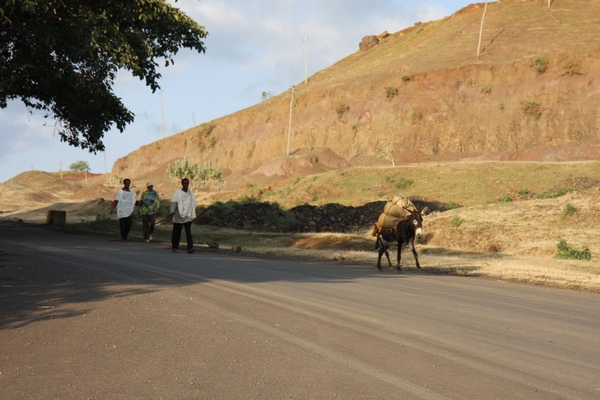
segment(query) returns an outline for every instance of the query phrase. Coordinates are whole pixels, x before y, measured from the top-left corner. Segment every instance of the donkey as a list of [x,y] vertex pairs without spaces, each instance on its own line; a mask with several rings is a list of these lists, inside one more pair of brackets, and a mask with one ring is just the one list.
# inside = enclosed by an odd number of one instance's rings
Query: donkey
[[401,264],[400,266],[402,246],[407,246],[409,247],[415,259],[416,265],[419,270],[421,269],[417,253],[414,247],[414,243],[415,237],[419,238],[423,235],[422,222],[422,215],[427,211],[428,207],[426,206],[420,210],[410,210],[404,207],[410,214],[406,219],[399,221],[395,228],[385,229],[379,229],[376,225],[373,232],[377,236],[376,243],[376,249],[380,246],[379,250],[377,267],[381,272],[381,260],[384,253],[391,269],[392,265],[388,250],[391,245],[395,243],[398,245],[397,260],[397,271],[401,272]]

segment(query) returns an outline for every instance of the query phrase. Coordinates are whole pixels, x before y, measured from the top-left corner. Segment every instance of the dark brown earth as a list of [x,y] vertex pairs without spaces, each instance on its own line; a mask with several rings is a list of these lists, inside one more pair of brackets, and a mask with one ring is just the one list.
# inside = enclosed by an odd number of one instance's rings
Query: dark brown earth
[[[232,203],[231,211],[224,213],[218,213],[219,207],[214,205],[200,208],[197,223],[224,227],[243,228],[281,232],[323,232],[346,233],[364,229],[373,225],[385,207],[386,201],[377,201],[356,207],[333,204],[327,204],[322,206],[304,205],[294,207],[289,210],[282,210],[277,204],[256,202],[246,203]],[[451,207],[441,202],[422,198],[410,197],[414,205],[420,209],[427,206],[431,212],[445,211]]]

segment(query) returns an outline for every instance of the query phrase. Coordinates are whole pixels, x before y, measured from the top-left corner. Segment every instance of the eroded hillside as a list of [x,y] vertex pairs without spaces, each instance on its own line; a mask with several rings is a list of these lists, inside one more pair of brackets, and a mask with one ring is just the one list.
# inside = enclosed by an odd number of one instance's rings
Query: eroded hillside
[[248,183],[261,184],[295,176],[319,173],[348,166],[389,164],[380,154],[392,154],[395,164],[466,160],[512,160],[557,161],[597,159],[600,152],[600,136],[597,112],[600,102],[600,0],[556,0],[549,9],[546,1],[505,0],[487,5],[479,58],[477,54],[479,31],[484,4],[472,5],[442,20],[419,24],[394,34],[381,34],[375,46],[351,55],[295,86],[296,104],[288,154],[288,135],[290,92],[283,93],[249,108],[196,127],[143,147],[116,162],[111,173],[143,180],[150,179],[166,186],[166,165],[187,156],[201,163],[209,161],[222,167],[226,177],[223,190],[241,188]]

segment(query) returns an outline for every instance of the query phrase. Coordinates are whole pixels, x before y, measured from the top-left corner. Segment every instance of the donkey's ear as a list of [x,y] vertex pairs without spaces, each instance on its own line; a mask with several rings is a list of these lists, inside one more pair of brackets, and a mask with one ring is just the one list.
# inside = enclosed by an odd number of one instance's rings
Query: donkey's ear
[[428,206],[425,206],[420,212],[421,214],[425,214],[428,210]]

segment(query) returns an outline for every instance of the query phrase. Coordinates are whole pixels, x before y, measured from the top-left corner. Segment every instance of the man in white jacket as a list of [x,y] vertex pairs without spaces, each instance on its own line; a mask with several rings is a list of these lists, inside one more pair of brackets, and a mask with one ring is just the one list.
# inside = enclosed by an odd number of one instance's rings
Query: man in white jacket
[[116,207],[117,211],[117,216],[119,220],[121,237],[123,242],[127,242],[133,219],[132,216],[133,211],[136,204],[136,196],[130,189],[131,179],[124,179],[123,181],[124,187],[117,192],[114,200],[111,205],[110,213],[111,215]]
[[189,188],[189,180],[185,178],[181,180],[182,185],[182,189],[178,189],[174,194],[171,200],[170,212],[173,217],[172,248],[173,253],[177,253],[181,237],[181,232],[182,228],[185,228],[187,243],[187,253],[190,254],[194,253],[193,242],[191,231],[191,225],[196,216],[196,201],[193,193]]

